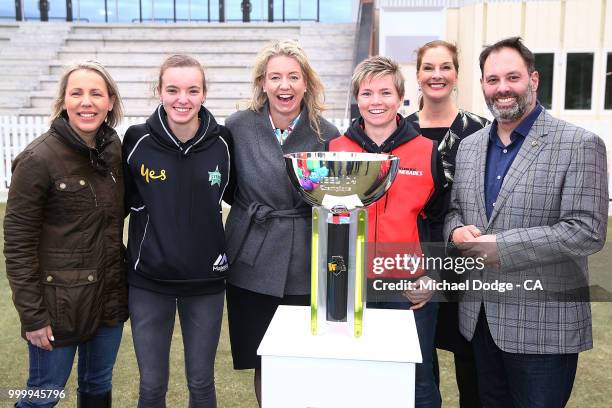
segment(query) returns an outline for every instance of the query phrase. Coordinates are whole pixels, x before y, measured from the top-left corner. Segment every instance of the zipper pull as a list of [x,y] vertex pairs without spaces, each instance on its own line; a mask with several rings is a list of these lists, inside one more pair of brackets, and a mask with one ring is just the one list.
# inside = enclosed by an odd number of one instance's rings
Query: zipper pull
[[110,171],[110,175],[112,179],[115,184],[117,183],[116,179],[112,171]]

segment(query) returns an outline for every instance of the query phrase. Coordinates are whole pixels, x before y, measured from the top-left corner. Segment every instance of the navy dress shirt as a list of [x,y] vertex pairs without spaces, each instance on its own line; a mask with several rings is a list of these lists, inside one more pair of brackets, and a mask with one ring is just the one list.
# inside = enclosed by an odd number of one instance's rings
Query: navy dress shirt
[[505,147],[498,135],[497,128],[497,120],[493,121],[490,131],[487,153],[485,172],[485,203],[487,219],[490,219],[492,213],[499,193],[506,175],[518,153],[524,141],[542,110],[542,107],[538,101],[535,107],[529,114],[513,131],[510,137],[511,143]]

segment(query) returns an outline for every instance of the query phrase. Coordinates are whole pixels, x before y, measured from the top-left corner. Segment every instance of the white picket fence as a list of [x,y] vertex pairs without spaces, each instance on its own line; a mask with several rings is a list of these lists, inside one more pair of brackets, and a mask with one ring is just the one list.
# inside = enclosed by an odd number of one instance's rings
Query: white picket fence
[[[40,116],[0,116],[0,201],[5,197],[10,185],[11,175],[11,164],[15,157],[33,140],[47,130],[49,126],[48,117]],[[117,132],[121,138],[129,126],[138,123],[142,123],[147,119],[144,117],[126,117],[120,125],[116,128]],[[349,124],[349,119],[331,119],[330,121],[342,132],[346,130]],[[224,119],[219,119],[220,124],[224,122]]]

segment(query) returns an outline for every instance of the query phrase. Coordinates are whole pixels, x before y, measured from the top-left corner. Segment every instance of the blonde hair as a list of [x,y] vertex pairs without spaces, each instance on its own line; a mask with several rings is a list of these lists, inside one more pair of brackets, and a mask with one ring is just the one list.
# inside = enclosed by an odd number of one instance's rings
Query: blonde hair
[[159,70],[158,80],[155,86],[154,90],[161,94],[162,78],[163,74],[168,68],[191,67],[196,67],[201,72],[202,76],[202,89],[204,94],[208,93],[207,92],[206,78],[205,71],[203,65],[194,58],[188,55],[180,54],[176,54],[166,58],[162,63]]
[[357,99],[361,83],[365,80],[380,77],[387,75],[391,75],[393,79],[393,82],[400,99],[403,99],[405,90],[404,85],[404,78],[399,66],[396,62],[389,58],[381,56],[373,56],[364,60],[358,64],[353,73],[351,80],[351,89],[353,96]]
[[324,87],[318,75],[308,61],[306,54],[297,41],[291,40],[279,40],[266,45],[257,55],[252,73],[252,93],[249,108],[254,111],[260,111],[267,101],[267,96],[263,91],[263,84],[265,79],[267,66],[270,59],[277,56],[287,56],[296,60],[300,66],[302,72],[306,83],[306,92],[303,99],[304,103],[308,110],[308,118],[311,129],[316,133],[318,138],[321,139],[321,134],[318,116],[322,113],[325,108],[324,101]]
[[52,112],[50,118],[51,122],[60,117],[64,111],[65,100],[65,96],[68,80],[71,74],[79,70],[87,70],[98,74],[104,81],[106,85],[110,100],[114,97],[113,109],[107,113],[105,121],[109,127],[113,128],[119,124],[123,117],[123,106],[117,84],[106,69],[99,63],[95,61],[86,61],[73,64],[65,68],[59,83],[57,95],[52,107]]

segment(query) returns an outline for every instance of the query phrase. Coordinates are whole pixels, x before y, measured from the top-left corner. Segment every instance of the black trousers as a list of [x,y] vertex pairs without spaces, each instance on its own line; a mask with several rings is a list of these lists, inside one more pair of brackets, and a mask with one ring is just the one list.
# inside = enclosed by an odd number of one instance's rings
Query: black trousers
[[[483,408],[479,396],[478,380],[475,360],[471,344],[460,333],[458,327],[458,304],[456,299],[452,298],[448,301],[439,303],[439,307],[436,334],[436,347],[442,349],[452,352],[454,356],[455,374],[459,395],[460,408]],[[434,350],[434,372],[437,384],[439,389],[439,370],[438,359],[436,350]]]
[[[459,352],[454,354],[455,375],[459,394],[459,403],[460,408],[483,408],[479,398],[478,383],[477,373],[473,353],[471,352],[467,354]],[[438,362],[437,349],[434,349],[434,373],[438,389],[440,380],[439,373],[439,366]]]

